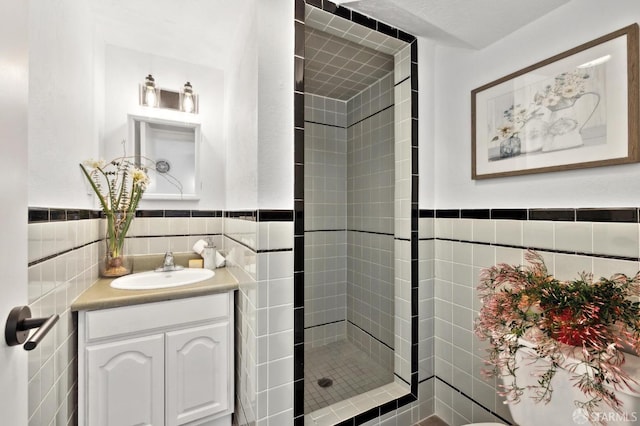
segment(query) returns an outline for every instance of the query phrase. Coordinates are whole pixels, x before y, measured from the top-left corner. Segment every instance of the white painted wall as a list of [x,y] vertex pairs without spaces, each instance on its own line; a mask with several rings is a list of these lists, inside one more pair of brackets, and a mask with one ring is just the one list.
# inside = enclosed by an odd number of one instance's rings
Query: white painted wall
[[293,186],[294,182],[293,165],[293,71],[294,28],[293,24],[294,4],[289,0],[256,1],[257,14],[260,18],[257,22],[258,52],[258,205],[259,209],[293,209]]
[[258,123],[258,58],[257,54],[258,42],[256,27],[256,14],[255,7],[250,7],[242,21],[243,25],[234,38],[237,46],[234,57],[230,58],[229,71],[225,80],[225,92],[229,94],[225,99],[225,108],[227,115],[224,125],[227,144],[226,159],[226,209],[231,210],[253,210],[257,208],[258,192]]
[[[127,140],[127,155],[134,155],[133,142],[129,136],[127,120],[129,114],[167,119],[177,121],[199,122],[201,126],[200,161],[200,173],[202,185],[199,201],[175,201],[142,199],[140,209],[224,209],[225,154],[224,125],[225,120],[224,105],[224,71],[171,58],[159,56],[118,46],[108,45],[105,48],[104,73],[104,127],[101,131],[102,157],[107,160],[123,155],[122,141]],[[139,105],[138,86],[144,79],[147,74],[152,74],[158,87],[179,92],[187,80],[191,83],[195,92],[199,97],[199,113],[195,115],[164,109],[151,109]],[[159,178],[151,172],[150,178]]]
[[[154,74],[160,87],[179,89],[188,79],[199,94],[204,137],[202,156],[203,195],[200,201],[142,201],[140,208],[225,209],[225,191],[232,188],[238,206],[253,198],[247,207],[257,208],[257,62],[254,0],[244,0],[196,11],[198,22],[205,20],[216,28],[200,25],[176,39],[176,21],[154,22],[151,18],[139,21],[123,12],[118,16],[118,6],[95,2],[62,1],[54,3],[38,1],[30,19],[29,206],[97,209],[96,199],[81,174],[77,163],[89,158],[104,158],[117,151],[112,141],[120,142],[125,135],[126,114],[137,106],[137,85],[149,71]],[[126,55],[107,58],[106,44],[117,46],[123,51],[137,51],[124,60]],[[242,179],[235,179],[232,187],[226,188],[226,163],[233,165]],[[228,162],[226,152],[227,142],[231,145],[238,143],[247,148],[239,150],[234,161]],[[225,127],[236,127],[228,140],[225,136]],[[230,93],[237,94],[238,100],[226,105]],[[232,76],[236,83],[229,85],[224,80]],[[157,8],[176,7],[165,2]],[[155,15],[165,16],[154,8]],[[132,85],[130,91],[123,85]],[[247,43],[249,33],[253,38]]]
[[[636,0],[616,0],[604,2],[599,0],[574,0],[496,43],[480,51],[472,51],[442,47],[437,48],[433,61],[435,84],[435,99],[433,110],[434,135],[433,142],[420,135],[421,149],[428,151],[431,143],[435,146],[434,176],[435,192],[433,205],[437,208],[546,207],[582,207],[635,206],[640,204],[640,164],[593,168],[573,171],[538,174],[475,181],[471,180],[471,143],[470,94],[471,90],[554,55],[636,22],[640,21],[640,3]],[[431,207],[429,200],[422,196],[426,190],[421,189],[420,207]],[[433,70],[421,64],[421,80]]]
[[435,160],[435,146],[434,142],[436,126],[434,120],[435,89],[436,89],[434,60],[436,52],[436,45],[433,41],[418,37],[418,88],[419,92],[418,103],[418,128],[419,148],[418,152],[419,160],[419,207],[425,209],[435,209],[435,174],[434,170]]
[[29,37],[29,170],[29,190],[28,201],[30,206],[93,208],[93,200],[86,195],[86,190],[78,164],[83,159],[97,157],[97,139],[94,131],[93,86],[93,60],[92,17],[86,3],[70,0],[62,0],[54,2],[37,2],[30,8]]

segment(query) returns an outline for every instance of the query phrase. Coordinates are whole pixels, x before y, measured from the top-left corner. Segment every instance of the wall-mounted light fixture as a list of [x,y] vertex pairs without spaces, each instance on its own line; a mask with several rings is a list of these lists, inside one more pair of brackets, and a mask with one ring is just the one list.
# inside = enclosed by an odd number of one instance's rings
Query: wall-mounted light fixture
[[144,83],[140,85],[140,91],[139,101],[142,106],[175,110],[190,113],[197,114],[199,109],[198,100],[198,95],[193,92],[193,87],[189,81],[185,84],[181,91],[175,91],[158,88],[153,77],[150,73],[145,79]]
[[158,90],[155,84],[155,80],[150,73],[145,79],[143,86],[142,84],[141,97],[140,101],[142,105],[152,107],[158,107]]
[[182,93],[182,98],[180,103],[183,111],[189,113],[193,113],[195,110],[195,101],[192,87],[189,81],[185,83]]

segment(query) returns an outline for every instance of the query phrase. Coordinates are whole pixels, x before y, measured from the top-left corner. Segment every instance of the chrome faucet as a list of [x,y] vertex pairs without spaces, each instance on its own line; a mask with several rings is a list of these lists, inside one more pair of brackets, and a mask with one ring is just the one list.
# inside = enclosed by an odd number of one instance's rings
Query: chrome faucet
[[166,270],[173,270],[175,267],[175,263],[173,253],[169,251],[165,253],[165,254],[163,262],[163,269]]
[[183,269],[183,267],[175,265],[174,254],[170,251],[169,251],[165,253],[165,254],[162,266],[156,269],[157,272],[164,272],[177,271]]

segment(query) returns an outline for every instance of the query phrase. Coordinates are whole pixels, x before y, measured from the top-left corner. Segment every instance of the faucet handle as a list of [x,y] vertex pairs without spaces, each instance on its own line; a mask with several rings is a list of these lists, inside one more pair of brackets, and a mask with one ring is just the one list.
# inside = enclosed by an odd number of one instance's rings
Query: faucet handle
[[164,261],[164,266],[172,266],[174,265],[174,261],[173,254],[171,251],[167,251],[165,254]]

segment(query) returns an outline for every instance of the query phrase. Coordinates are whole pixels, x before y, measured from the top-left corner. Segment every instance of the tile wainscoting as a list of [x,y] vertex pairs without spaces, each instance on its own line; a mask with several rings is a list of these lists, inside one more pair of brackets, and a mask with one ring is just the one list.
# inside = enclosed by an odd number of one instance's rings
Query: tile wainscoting
[[[230,267],[241,283],[236,302],[237,311],[236,326],[237,339],[236,358],[239,403],[237,416],[257,421],[269,418],[278,424],[278,416],[292,420],[293,329],[293,212],[289,210],[262,210],[242,212],[183,210],[143,210],[137,212],[126,241],[127,252],[132,255],[159,254],[169,251],[188,252],[199,238],[212,237],[217,246],[229,253]],[[34,316],[60,315],[60,319],[53,332],[39,347],[29,353],[29,424],[34,426],[51,424],[74,425],[77,417],[76,327],[69,308],[75,298],[98,279],[98,261],[104,253],[104,220],[98,211],[39,208],[29,208],[28,301]]]
[[[421,280],[421,295],[423,283],[430,286],[425,293],[433,296],[433,305],[426,303],[425,316],[421,316],[420,337],[425,337],[434,350],[434,359],[420,358],[421,380],[431,372],[435,375],[435,414],[452,425],[487,421],[512,422],[508,409],[496,392],[496,381],[486,381],[481,375],[485,343],[478,340],[473,333],[473,323],[478,314],[480,304],[475,291],[480,270],[498,263],[523,264],[526,249],[535,249],[542,254],[551,273],[560,279],[573,279],[582,271],[608,277],[615,273],[635,274],[640,266],[639,244],[640,227],[637,208],[569,208],[565,209],[498,209],[420,210],[420,244],[421,276],[433,270],[434,278],[432,282]],[[428,337],[425,329],[432,329],[433,333]]]

